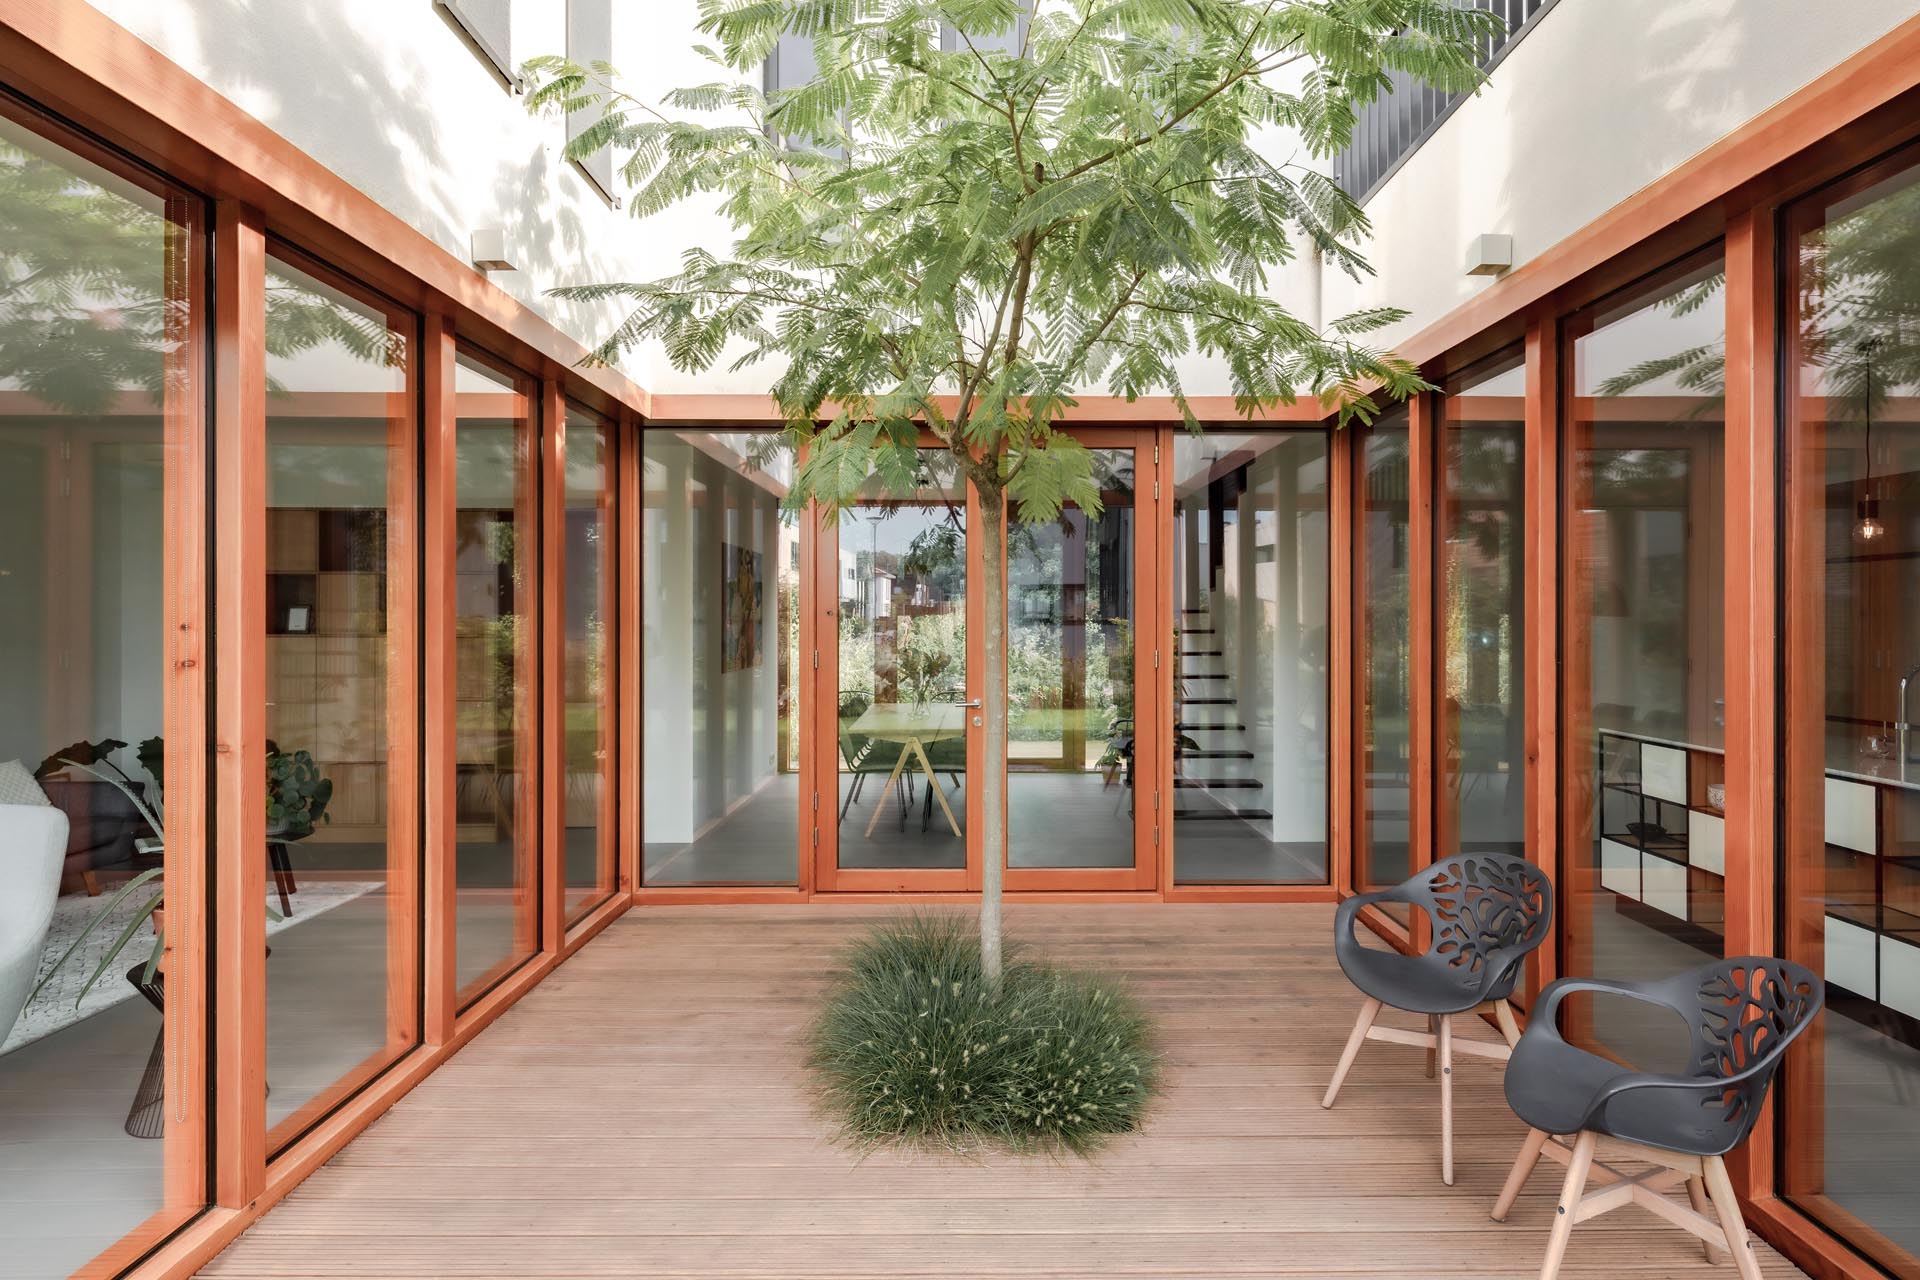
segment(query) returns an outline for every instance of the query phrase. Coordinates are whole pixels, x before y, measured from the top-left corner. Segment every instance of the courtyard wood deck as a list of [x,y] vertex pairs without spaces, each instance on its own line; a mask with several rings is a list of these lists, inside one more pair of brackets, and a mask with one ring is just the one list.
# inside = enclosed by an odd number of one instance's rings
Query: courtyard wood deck
[[[1182,1275],[1533,1277],[1539,1268],[1561,1170],[1544,1162],[1505,1226],[1486,1216],[1523,1131],[1502,1102],[1496,1065],[1470,1058],[1458,1067],[1458,1185],[1439,1182],[1437,1093],[1416,1050],[1368,1044],[1333,1112],[1317,1104],[1359,1001],[1331,962],[1328,906],[1019,905],[1009,908],[1010,932],[1061,959],[1126,975],[1160,1018],[1169,1085],[1145,1132],[1116,1141],[1097,1161],[852,1154],[836,1146],[809,1106],[796,1045],[836,947],[880,907],[654,908],[631,911],[323,1168],[206,1269],[207,1276],[496,1276],[633,1275],[894,1276]],[[1577,1228],[1565,1277],[1732,1276],[1704,1261],[1697,1241],[1634,1209]],[[1799,1275],[1769,1248],[1759,1248],[1768,1280]]]

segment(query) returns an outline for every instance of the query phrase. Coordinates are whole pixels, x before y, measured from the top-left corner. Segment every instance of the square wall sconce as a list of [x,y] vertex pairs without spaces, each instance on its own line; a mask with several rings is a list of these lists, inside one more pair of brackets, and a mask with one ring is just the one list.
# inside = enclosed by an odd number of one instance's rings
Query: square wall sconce
[[509,271],[517,269],[508,256],[504,230],[499,228],[487,228],[473,231],[471,235],[471,260],[474,266],[484,272]]
[[1495,234],[1483,234],[1470,241],[1467,250],[1466,273],[1470,275],[1496,276],[1510,269],[1513,264],[1513,243],[1511,235]]

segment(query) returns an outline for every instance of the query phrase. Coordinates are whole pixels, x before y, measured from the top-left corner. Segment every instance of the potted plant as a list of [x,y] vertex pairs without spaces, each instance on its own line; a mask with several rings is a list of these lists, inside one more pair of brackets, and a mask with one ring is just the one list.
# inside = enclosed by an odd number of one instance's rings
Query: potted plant
[[290,841],[301,839],[311,834],[321,821],[331,821],[326,812],[333,789],[332,781],[322,775],[312,755],[306,750],[283,752],[269,739],[266,765],[267,787],[267,831],[269,840]]
[[[157,736],[141,742],[136,758],[154,780],[151,805],[143,795],[144,789],[109,759],[110,753],[128,745],[115,739],[76,744],[43,760],[37,775],[71,767],[119,790],[134,806],[153,835],[135,838],[135,853],[156,858],[156,864],[139,871],[108,898],[32,990],[31,1001],[127,899],[145,891],[145,896],[74,997],[77,1005],[133,940],[141,925],[151,920],[154,936],[146,961],[127,977],[137,987],[151,986],[165,950],[164,886],[158,884],[165,867],[157,862],[163,851],[164,742]],[[266,759],[268,839],[288,842],[306,837],[323,820],[332,794],[332,781],[322,776],[311,754],[304,750],[283,753],[270,739]],[[266,909],[270,922],[286,918],[269,904]]]

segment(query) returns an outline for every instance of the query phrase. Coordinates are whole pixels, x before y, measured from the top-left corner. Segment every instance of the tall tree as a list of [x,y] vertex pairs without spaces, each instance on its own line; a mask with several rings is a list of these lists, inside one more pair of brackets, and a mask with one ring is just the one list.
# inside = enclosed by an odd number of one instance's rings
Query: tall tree
[[[1369,269],[1356,244],[1367,228],[1359,206],[1313,163],[1346,145],[1358,107],[1389,90],[1390,72],[1408,73],[1451,92],[1476,87],[1475,45],[1500,27],[1494,15],[1447,0],[1040,0],[764,0],[701,0],[702,50],[725,78],[668,93],[660,110],[621,88],[614,68],[542,59],[530,64],[532,108],[600,113],[569,147],[579,157],[610,145],[625,152],[632,213],[643,218],[696,195],[715,199],[736,234],[729,250],[687,249],[679,272],[654,281],[593,283],[556,290],[565,297],[621,300],[632,310],[591,357],[608,363],[650,338],[684,371],[763,364],[792,441],[807,446],[790,500],[834,514],[876,476],[895,490],[912,488],[922,429],[950,450],[979,498],[984,563],[1002,562],[1006,500],[1028,521],[1054,519],[1066,503],[1099,509],[1089,452],[1058,428],[1077,391],[1103,384],[1119,397],[1166,393],[1197,432],[1177,366],[1190,352],[1217,358],[1245,415],[1314,395],[1347,422],[1424,386],[1413,369],[1365,339],[1403,314],[1383,307],[1344,316],[1317,330],[1270,293],[1270,272],[1306,247],[1356,278]],[[982,949],[989,974],[999,973],[1006,712],[1005,585],[989,572],[984,589]],[[761,66],[783,37],[808,41],[818,74],[808,83],[765,95],[757,86]]]

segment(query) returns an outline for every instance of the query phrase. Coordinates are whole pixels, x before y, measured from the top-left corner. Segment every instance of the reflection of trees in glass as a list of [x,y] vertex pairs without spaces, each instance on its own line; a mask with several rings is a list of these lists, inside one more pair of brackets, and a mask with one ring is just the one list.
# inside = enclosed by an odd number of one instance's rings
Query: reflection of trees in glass
[[[1595,390],[1599,396],[1627,395],[1663,380],[1697,399],[1689,406],[1688,417],[1697,418],[1723,406],[1725,394],[1725,339],[1723,322],[1722,333],[1714,340],[1643,360],[1618,374],[1603,380]],[[1692,314],[1712,304],[1721,306],[1726,280],[1724,269],[1688,283],[1652,305],[1675,320]]]
[[[1444,584],[1444,655],[1447,695],[1459,704],[1464,719],[1470,720],[1477,709],[1486,708],[1499,728],[1512,701],[1514,577],[1519,565],[1518,530],[1520,519],[1520,429],[1502,424],[1470,424],[1447,432],[1449,565]],[[1489,675],[1491,679],[1475,679],[1477,673]]]
[[1920,385],[1920,183],[1908,178],[1908,184],[1802,237],[1798,248],[1800,272],[1799,316],[1802,363],[1820,369],[1830,418],[1861,417],[1870,391],[1877,411],[1895,391]]
[[962,618],[954,612],[933,612],[898,617],[894,648],[902,694],[913,703],[920,704],[941,700],[945,691],[965,684],[965,636]]
[[0,378],[57,409],[76,414],[103,413],[118,390],[143,389],[158,405],[163,393],[170,330],[184,333],[186,298],[169,296],[165,274],[169,258],[168,237],[182,234],[156,210],[77,175],[74,161],[54,164],[12,143],[0,139]]
[[915,533],[897,568],[903,583],[926,586],[929,601],[946,601],[965,599],[965,532],[949,511],[949,518]]
[[[290,359],[309,351],[336,347],[361,362],[389,368],[406,367],[406,337],[390,328],[386,318],[316,292],[312,288],[269,270],[266,282],[266,313],[265,344],[269,355]],[[269,376],[269,394],[286,394],[286,388]]]
[[1591,504],[1600,508],[1684,509],[1688,500],[1690,461],[1687,449],[1628,448],[1622,449],[1595,448],[1584,451],[1579,458]]
[[[1920,386],[1920,182],[1911,182],[1803,236],[1797,247],[1800,284],[1797,313],[1802,366],[1819,369],[1830,421],[1863,417],[1870,388],[1876,411],[1896,390]],[[1725,338],[1644,361],[1599,384],[1599,395],[1628,395],[1662,379],[1703,398],[1697,414],[1723,403],[1725,387]],[[1723,270],[1688,285],[1656,305],[1674,317],[1684,316],[1720,299],[1726,282]]]
[[520,648],[521,618],[519,614],[509,613],[486,620],[485,637],[492,707],[497,717],[494,727],[502,731],[510,730],[513,723],[518,669],[517,656]]
[[[76,415],[103,413],[120,390],[143,390],[157,406],[163,401],[169,359],[186,330],[191,295],[166,277],[186,251],[185,232],[155,207],[81,177],[70,157],[56,164],[8,140],[0,140],[0,379],[59,410]],[[405,337],[390,330],[384,320],[270,272],[266,300],[266,347],[282,358],[331,345],[366,363],[401,368],[406,359]]]

